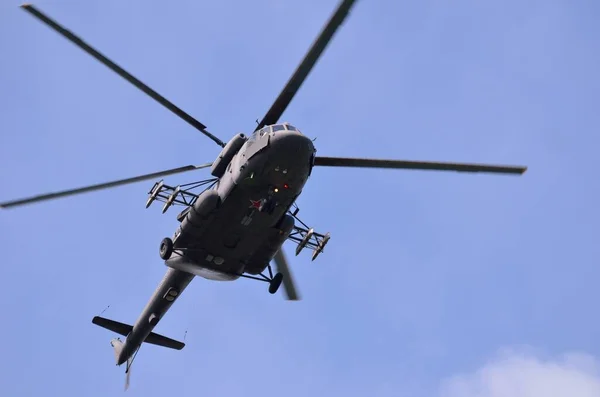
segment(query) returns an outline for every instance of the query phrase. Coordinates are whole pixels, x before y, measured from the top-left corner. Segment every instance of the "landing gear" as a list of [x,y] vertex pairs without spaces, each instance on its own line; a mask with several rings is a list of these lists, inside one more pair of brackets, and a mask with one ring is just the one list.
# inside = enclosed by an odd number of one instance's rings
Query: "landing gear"
[[279,272],[273,275],[273,272],[270,264],[267,266],[268,272],[268,276],[262,273],[258,274],[259,277],[248,274],[237,274],[238,276],[249,279],[265,282],[269,284],[268,290],[270,294],[274,294],[277,292],[283,281],[283,274]]
[[173,240],[167,237],[161,241],[159,253],[161,258],[164,260],[168,260],[171,256],[173,252]]
[[275,294],[278,290],[283,280],[283,274],[281,273],[276,273],[274,277],[270,280],[269,285],[269,293],[271,294]]

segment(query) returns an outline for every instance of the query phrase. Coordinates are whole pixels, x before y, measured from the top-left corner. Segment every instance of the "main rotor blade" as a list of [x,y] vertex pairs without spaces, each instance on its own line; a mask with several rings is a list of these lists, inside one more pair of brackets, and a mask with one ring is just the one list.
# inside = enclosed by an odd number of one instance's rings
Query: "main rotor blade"
[[288,263],[284,253],[281,249],[277,251],[274,257],[274,261],[276,266],[277,272],[282,273],[283,277],[283,284],[286,294],[288,300],[301,300],[296,290]]
[[315,166],[352,167],[377,168],[402,169],[425,170],[453,171],[460,172],[480,172],[510,174],[523,174],[527,169],[527,167],[521,166],[488,165],[484,164],[449,163],[441,162],[408,161],[400,160],[373,159],[351,158],[327,157],[316,157],[315,162]]
[[333,14],[314,42],[302,61],[297,68],[271,107],[256,128],[257,131],[266,125],[275,124],[279,119],[314,66],[337,30],[346,18],[356,0],[342,0]]
[[157,101],[159,103],[207,136],[223,148],[226,144],[206,130],[206,126],[162,96],[99,52],[68,30],[63,27],[43,13],[31,4],[25,4],[20,6],[32,15],[36,17],[50,27],[92,56],[126,80]]
[[90,192],[115,187],[169,175],[196,170],[209,167],[213,164],[211,162],[197,166],[191,165],[172,169],[114,181],[73,189],[41,195],[38,195],[27,198],[1,203],[0,204],[0,208],[9,208],[37,202]]

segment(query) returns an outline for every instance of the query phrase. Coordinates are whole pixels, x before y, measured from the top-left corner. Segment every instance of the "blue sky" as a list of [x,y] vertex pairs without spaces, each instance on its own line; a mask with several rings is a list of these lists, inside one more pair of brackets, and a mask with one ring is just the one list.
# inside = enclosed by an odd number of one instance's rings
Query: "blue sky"
[[[303,396],[307,395],[467,397],[600,396],[600,322],[597,318],[599,192],[597,170],[600,46],[596,21],[600,5],[593,0],[475,2],[361,0],[283,117],[314,138],[320,155],[524,164],[530,170],[522,177],[408,171],[316,169],[299,201],[301,219],[332,237],[326,252],[312,263],[308,251],[291,260],[303,301],[294,303],[268,293],[264,284],[247,281],[219,283],[196,278],[155,331],[188,343],[181,352],[146,345],[136,359],[129,395]],[[158,242],[176,229],[175,211],[162,216],[159,208],[143,209],[151,181],[117,189],[0,212],[2,259],[0,391],[9,396],[70,395],[101,396],[122,391],[124,369],[115,367],[109,332],[91,324],[91,318],[110,305],[104,316],[133,323],[166,270],[158,256]],[[19,2],[4,0],[0,5],[0,179],[2,200],[214,160],[217,146],[73,45],[18,8]],[[337,0],[284,1],[276,0],[163,3],[135,1],[73,2],[39,0],[39,7],[199,120],[223,140],[251,128],[262,117],[336,5]],[[204,179],[206,171],[166,178],[173,183]],[[292,259],[292,243],[285,248]]]

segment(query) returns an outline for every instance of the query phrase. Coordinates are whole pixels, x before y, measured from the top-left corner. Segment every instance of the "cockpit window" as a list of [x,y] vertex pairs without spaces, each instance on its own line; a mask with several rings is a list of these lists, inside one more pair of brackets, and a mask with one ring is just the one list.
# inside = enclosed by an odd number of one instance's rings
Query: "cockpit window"
[[297,131],[296,127],[295,127],[291,125],[287,124],[286,126],[288,130],[293,131]]
[[265,127],[260,130],[253,132],[250,136],[248,140],[250,142],[254,142],[257,138],[261,137],[270,132],[270,126],[266,126],[268,127]]
[[285,130],[285,129],[284,125],[276,125],[272,126],[274,132],[277,131],[281,131]]

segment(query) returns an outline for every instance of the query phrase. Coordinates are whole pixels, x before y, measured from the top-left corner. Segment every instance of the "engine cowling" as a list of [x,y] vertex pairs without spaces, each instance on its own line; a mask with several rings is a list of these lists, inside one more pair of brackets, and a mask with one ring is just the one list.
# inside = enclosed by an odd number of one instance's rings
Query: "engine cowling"
[[220,178],[224,174],[227,167],[235,155],[241,148],[248,138],[242,132],[236,135],[228,142],[212,165],[211,170],[211,174],[215,177]]
[[175,242],[176,246],[181,247],[185,246],[195,239],[205,231],[211,216],[218,208],[221,202],[218,192],[212,189],[209,189],[202,192],[192,206],[182,216],[180,228],[181,236],[185,236],[185,241],[182,237],[178,237]]

